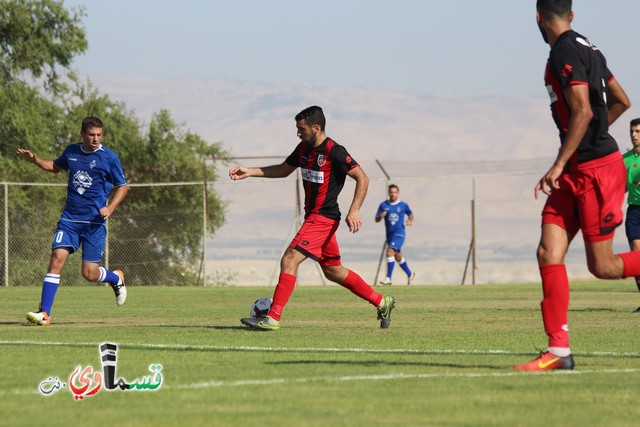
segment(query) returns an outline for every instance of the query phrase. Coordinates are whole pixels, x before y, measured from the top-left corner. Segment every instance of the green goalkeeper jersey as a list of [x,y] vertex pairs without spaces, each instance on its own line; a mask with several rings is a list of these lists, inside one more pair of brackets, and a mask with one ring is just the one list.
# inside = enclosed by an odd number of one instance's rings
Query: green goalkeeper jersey
[[627,200],[628,204],[636,205],[640,205],[640,156],[636,155],[632,149],[623,155],[623,160],[627,170],[627,187],[628,195]]

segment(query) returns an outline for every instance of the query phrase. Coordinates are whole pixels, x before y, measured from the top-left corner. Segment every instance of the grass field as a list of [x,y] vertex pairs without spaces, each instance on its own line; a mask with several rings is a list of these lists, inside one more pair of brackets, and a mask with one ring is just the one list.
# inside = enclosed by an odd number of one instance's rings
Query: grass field
[[[540,285],[417,286],[383,288],[398,299],[390,330],[379,330],[374,309],[338,286],[298,288],[293,294],[278,332],[251,332],[239,323],[254,299],[272,294],[272,288],[130,287],[126,306],[116,307],[111,289],[93,286],[59,288],[50,328],[26,326],[24,314],[38,306],[40,288],[0,288],[0,426],[42,425],[135,426],[373,426],[636,426],[640,424],[640,313],[631,313],[640,303],[640,296],[631,281],[573,283],[570,322],[576,370],[570,372],[526,373],[512,371],[512,366],[532,359],[546,343],[539,310]],[[51,376],[66,384],[78,365],[101,371],[99,343],[118,343],[117,375],[130,381],[150,374],[149,365],[162,364],[162,382],[159,390],[100,391],[76,402],[68,386],[44,396],[38,387]]]

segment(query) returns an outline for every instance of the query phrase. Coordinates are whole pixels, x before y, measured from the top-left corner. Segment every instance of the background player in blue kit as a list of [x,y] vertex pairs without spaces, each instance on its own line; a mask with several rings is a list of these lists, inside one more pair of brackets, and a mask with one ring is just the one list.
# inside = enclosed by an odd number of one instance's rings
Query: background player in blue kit
[[415,273],[411,271],[407,263],[402,254],[401,249],[404,243],[406,237],[405,226],[411,226],[414,218],[413,213],[406,202],[399,200],[399,189],[397,185],[393,184],[388,187],[389,199],[381,203],[375,217],[375,221],[379,222],[384,219],[386,231],[387,254],[387,275],[385,279],[379,283],[386,285],[391,285],[393,272],[396,260],[407,275],[408,280],[407,284],[410,285],[415,277]]
[[[42,160],[29,150],[18,149],[17,154],[47,172],[57,173],[63,170],[68,171],[67,201],[53,237],[52,252],[49,268],[44,278],[39,311],[27,313],[27,320],[40,326],[49,326],[51,309],[60,281],[60,274],[70,254],[78,250],[82,245],[82,274],[85,279],[92,282],[105,282],[110,284],[114,291],[117,305],[124,305],[127,295],[123,272],[119,270],[113,271],[108,270],[98,264],[102,258],[106,239],[105,220],[111,216],[128,192],[128,186],[118,156],[112,151],[102,145],[103,125],[99,118],[89,116],[83,120],[80,132],[83,142],[69,145],[56,160]],[[108,198],[113,189],[113,196],[108,204]]]

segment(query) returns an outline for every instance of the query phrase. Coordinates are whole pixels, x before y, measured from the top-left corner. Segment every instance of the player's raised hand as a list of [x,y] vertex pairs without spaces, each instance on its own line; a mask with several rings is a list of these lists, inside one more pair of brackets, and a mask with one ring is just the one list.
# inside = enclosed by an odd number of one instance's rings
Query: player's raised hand
[[18,148],[16,152],[16,154],[22,157],[26,160],[31,163],[35,163],[37,158],[35,154],[28,150]]

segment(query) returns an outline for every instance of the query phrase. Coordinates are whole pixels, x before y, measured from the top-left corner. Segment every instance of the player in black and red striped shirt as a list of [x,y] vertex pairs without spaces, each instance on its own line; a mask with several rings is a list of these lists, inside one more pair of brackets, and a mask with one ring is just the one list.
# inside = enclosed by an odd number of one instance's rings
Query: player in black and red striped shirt
[[559,131],[561,145],[554,164],[535,186],[535,197],[541,191],[548,196],[542,215],[541,237],[537,252],[543,291],[541,306],[543,321],[549,344],[547,350],[531,362],[514,367],[518,370],[535,371],[575,368],[569,344],[568,327],[569,284],[565,263],[565,255],[578,231],[582,231],[589,271],[598,278],[616,279],[640,275],[640,252],[613,253],[613,240],[615,228],[621,224],[623,219],[622,207],[626,183],[626,171],[617,143],[607,130],[630,106],[629,99],[607,66],[606,59],[599,49],[588,39],[572,30],[573,13],[570,0],[537,0],[537,21],[544,39],[551,47],[545,74],[545,84],[550,95],[552,115]]
[[381,328],[388,328],[391,321],[391,312],[395,304],[394,297],[380,295],[356,273],[343,267],[340,260],[340,253],[335,234],[339,226],[341,216],[338,204],[338,196],[344,185],[347,176],[355,180],[356,184],[353,199],[345,220],[351,232],[356,233],[362,225],[359,211],[368,190],[368,178],[360,166],[349,154],[345,148],[326,136],[325,131],[326,120],[321,107],[312,105],[295,116],[297,134],[301,141],[283,163],[271,166],[250,168],[238,167],[230,169],[229,176],[233,181],[251,177],[279,178],[288,176],[299,167],[305,192],[305,221],[282,257],[280,275],[273,297],[273,303],[266,318],[244,318],[240,321],[251,328],[261,330],[276,330],[280,328],[280,319],[284,308],[295,287],[298,266],[309,257],[319,263],[326,278],[344,287],[376,307]]

